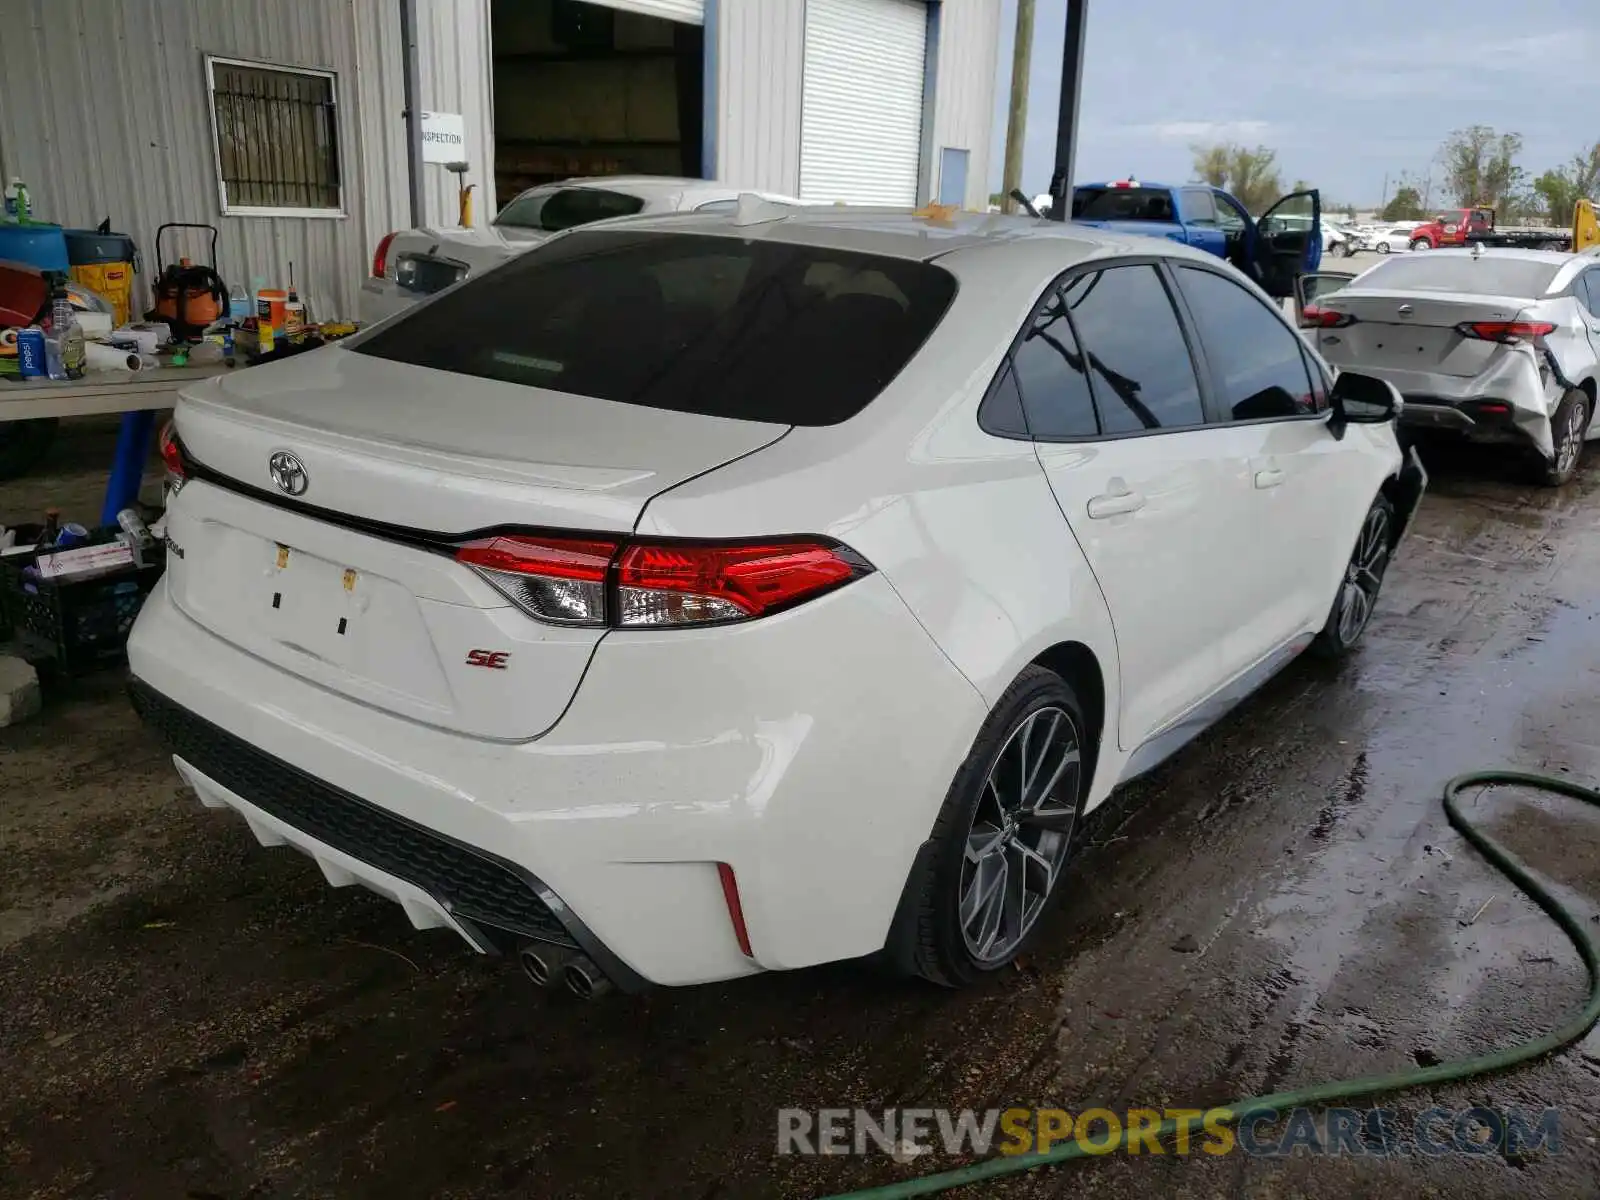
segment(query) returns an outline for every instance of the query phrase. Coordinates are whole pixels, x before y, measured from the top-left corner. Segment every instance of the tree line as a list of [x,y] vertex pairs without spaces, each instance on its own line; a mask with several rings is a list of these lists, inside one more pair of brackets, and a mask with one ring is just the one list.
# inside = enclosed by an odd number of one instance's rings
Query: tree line
[[[1388,197],[1379,215],[1384,221],[1419,220],[1434,214],[1429,207],[1492,207],[1500,224],[1539,219],[1556,226],[1570,225],[1578,199],[1600,200],[1600,141],[1574,155],[1570,161],[1534,176],[1518,163],[1524,143],[1521,134],[1499,132],[1490,126],[1476,125],[1453,132],[1442,144],[1430,168],[1420,174],[1402,174],[1392,198]],[[1305,190],[1311,185],[1299,180],[1289,189],[1283,188],[1275,151],[1268,147],[1223,143],[1191,146],[1195,179],[1229,191],[1257,216],[1287,191]],[[1354,219],[1354,205],[1324,201],[1325,211],[1342,211]]]

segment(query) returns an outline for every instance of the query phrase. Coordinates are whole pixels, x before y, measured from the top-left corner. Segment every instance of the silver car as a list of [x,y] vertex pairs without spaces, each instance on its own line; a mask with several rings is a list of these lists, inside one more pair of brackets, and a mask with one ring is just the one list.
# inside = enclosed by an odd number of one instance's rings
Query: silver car
[[1478,442],[1503,444],[1527,452],[1542,483],[1556,487],[1568,481],[1578,465],[1584,441],[1600,434],[1592,420],[1600,371],[1600,258],[1563,252],[1475,248],[1396,257],[1356,276],[1328,272],[1303,279],[1299,296],[1300,322],[1329,363],[1388,380],[1406,400],[1401,425],[1414,433],[1447,433]]

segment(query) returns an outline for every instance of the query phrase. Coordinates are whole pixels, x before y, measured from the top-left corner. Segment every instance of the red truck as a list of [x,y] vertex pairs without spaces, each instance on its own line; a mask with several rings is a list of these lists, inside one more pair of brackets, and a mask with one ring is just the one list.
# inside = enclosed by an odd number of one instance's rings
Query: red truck
[[1410,231],[1410,248],[1415,251],[1436,249],[1442,247],[1476,245],[1561,250],[1571,245],[1571,231],[1556,230],[1496,231],[1494,210],[1486,208],[1459,208],[1446,211]]

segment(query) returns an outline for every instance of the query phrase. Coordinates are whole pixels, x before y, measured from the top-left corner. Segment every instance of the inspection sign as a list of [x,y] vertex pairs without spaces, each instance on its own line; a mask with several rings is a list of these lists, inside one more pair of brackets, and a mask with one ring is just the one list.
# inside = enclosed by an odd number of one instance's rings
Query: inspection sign
[[421,119],[422,158],[424,162],[445,164],[466,161],[464,117],[457,113],[422,112]]

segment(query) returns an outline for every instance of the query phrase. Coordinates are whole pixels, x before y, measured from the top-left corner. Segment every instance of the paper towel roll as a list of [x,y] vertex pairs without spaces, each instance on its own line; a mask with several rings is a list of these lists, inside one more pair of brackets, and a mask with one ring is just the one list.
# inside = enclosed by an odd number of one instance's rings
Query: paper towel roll
[[144,369],[143,361],[139,354],[117,349],[93,342],[85,344],[86,364],[89,371],[118,371],[137,372]]
[[14,351],[18,341],[18,334],[16,329],[12,328],[7,328],[0,331],[0,347]]

